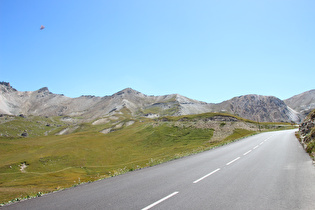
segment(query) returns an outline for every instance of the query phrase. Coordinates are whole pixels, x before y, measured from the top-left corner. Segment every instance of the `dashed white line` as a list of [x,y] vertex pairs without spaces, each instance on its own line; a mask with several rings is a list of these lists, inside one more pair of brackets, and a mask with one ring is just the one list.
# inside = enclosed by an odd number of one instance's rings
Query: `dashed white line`
[[253,151],[251,150],[250,150],[243,154],[244,156],[250,153],[251,152]]
[[159,200],[144,208],[141,210],[147,210],[153,207],[166,200],[170,198],[180,192],[177,191],[175,192],[174,192],[171,194]]
[[217,169],[206,175],[200,178],[193,182],[194,184],[199,182],[200,181],[213,174],[220,170],[220,168]]
[[239,157],[238,157],[233,160],[227,163],[226,165],[230,165],[231,164],[241,158]]
[[[176,191],[171,194],[157,201],[146,207],[140,210],[146,210],[150,209],[155,206],[164,201],[170,198],[179,193],[180,192]],[[193,182],[194,184],[199,182],[200,181],[217,172],[221,170],[220,168],[219,168],[215,170],[198,179]],[[258,145],[253,148],[253,149],[246,152],[242,155],[244,156],[248,154],[259,147],[261,145],[272,137],[274,136],[270,136]],[[226,164],[227,166],[240,159],[242,157],[238,157],[233,160],[229,162]]]
[[274,136],[276,135],[271,135],[273,136],[269,136],[269,137],[263,141],[266,141],[273,137]]

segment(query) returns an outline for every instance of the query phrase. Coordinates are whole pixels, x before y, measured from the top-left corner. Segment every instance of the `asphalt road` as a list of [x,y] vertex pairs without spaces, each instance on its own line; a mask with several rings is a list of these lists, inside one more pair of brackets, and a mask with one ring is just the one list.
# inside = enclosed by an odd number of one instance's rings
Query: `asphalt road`
[[294,130],[259,134],[216,149],[156,166],[132,172],[126,174],[51,194],[3,207],[3,209],[115,209],[195,209],[273,209],[315,209],[315,168],[310,158],[304,151],[294,135]]

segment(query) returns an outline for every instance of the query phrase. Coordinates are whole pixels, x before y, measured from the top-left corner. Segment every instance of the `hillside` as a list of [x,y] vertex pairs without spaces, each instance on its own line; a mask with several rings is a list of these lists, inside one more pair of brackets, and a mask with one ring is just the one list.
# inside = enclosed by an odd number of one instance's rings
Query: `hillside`
[[49,91],[47,87],[42,88],[36,91],[26,91],[22,92],[15,89],[8,83],[0,82],[0,114],[17,115],[54,116],[68,116],[78,119],[82,122],[89,122],[99,119],[106,118],[114,112],[118,113],[122,110],[126,111],[131,115],[135,117],[140,117],[155,118],[163,116],[177,116],[193,114],[198,114],[210,112],[217,112],[228,113],[252,120],[263,122],[294,122],[299,123],[306,115],[308,109],[314,106],[315,91],[309,91],[309,93],[302,94],[305,100],[300,100],[301,97],[296,96],[283,101],[273,96],[249,95],[239,96],[218,104],[203,102],[187,98],[178,94],[173,94],[161,96],[149,96],[130,88],[127,88],[110,96],[99,97],[91,96],[83,96],[76,98],[67,97],[61,94],[55,94]]
[[[0,129],[1,133],[0,142],[0,203],[10,200],[18,200],[24,197],[40,196],[44,192],[50,192],[77,185],[83,182],[88,182],[116,175],[141,168],[150,166],[213,148],[260,131],[275,129],[284,129],[290,127],[291,124],[257,123],[227,114],[209,113],[196,115],[174,116],[163,117],[154,119],[128,117],[121,109],[121,113],[117,112],[105,119],[99,119],[89,123],[78,123],[75,118],[66,117],[22,116],[1,115],[0,120]],[[68,135],[57,135],[67,129],[73,129]],[[26,138],[20,135],[24,132],[28,132]]]

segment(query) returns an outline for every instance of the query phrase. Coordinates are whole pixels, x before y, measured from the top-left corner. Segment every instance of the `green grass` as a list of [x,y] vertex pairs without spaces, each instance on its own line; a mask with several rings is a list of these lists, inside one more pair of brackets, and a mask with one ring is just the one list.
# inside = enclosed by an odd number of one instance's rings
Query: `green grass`
[[159,151],[159,147],[165,149],[176,145],[175,149],[179,149],[181,147],[185,147],[185,149],[189,149],[192,147],[199,146],[210,140],[213,134],[213,129],[200,129],[189,127],[185,127],[181,128],[176,126],[166,124],[162,124],[161,126],[156,127],[150,126],[142,130],[139,134],[147,136],[142,143],[143,147],[148,148],[154,148]]
[[216,116],[231,117],[245,122],[256,123],[256,122],[249,120],[236,116],[230,114],[222,113],[204,113],[200,114],[192,115],[172,116],[169,116],[161,117],[160,120],[175,121],[190,121],[205,120]]
[[[111,125],[100,125],[94,126],[90,123],[82,124],[76,132],[68,135],[56,136],[55,135],[41,136],[32,135],[26,138],[18,137],[0,137],[0,204],[16,198],[38,196],[38,192],[45,193],[77,185],[79,183],[92,181],[116,175],[141,168],[150,166],[212,148],[227,143],[254,133],[254,131],[250,131],[239,129],[235,129],[232,135],[220,141],[211,141],[214,130],[193,127],[193,123],[186,123],[186,121],[192,121],[203,119],[216,114],[209,114],[185,116],[185,121],[179,123],[180,117],[166,117],[170,120],[165,122],[142,119],[127,127],[124,127],[106,135],[99,133],[100,130]],[[34,129],[42,133],[46,128],[36,128],[36,122],[26,122],[31,124],[29,130]],[[27,165],[25,172],[20,171],[20,167],[23,162]],[[7,127],[13,126],[19,124],[13,120],[11,124],[7,122]],[[126,122],[132,119],[119,119]],[[59,118],[52,119],[59,123]]]
[[240,139],[250,135],[252,135],[258,132],[256,131],[251,131],[243,129],[236,129],[232,132],[234,133],[232,134],[223,140],[223,142],[228,142],[232,141],[236,139]]
[[141,114],[160,114],[158,115],[165,116],[172,115],[179,111],[179,104],[172,104],[174,105],[170,108],[164,109],[162,107],[156,106],[149,107],[140,111]]
[[[0,163],[0,203],[5,202],[14,198],[34,195],[38,192],[47,192],[69,187],[78,183],[79,178],[82,183],[107,177],[153,165],[179,157],[183,153],[195,150],[201,147],[206,148],[213,132],[211,129],[206,130],[189,128],[181,128],[165,125],[154,127],[149,123],[136,123],[136,124],[109,134],[105,135],[95,132],[82,132],[61,136],[52,136],[32,138],[0,138],[1,152]],[[28,165],[24,173],[19,170],[19,165],[24,162]]]
[[[21,136],[22,133],[26,131],[28,134],[28,136],[33,137],[47,135],[52,135],[60,131],[65,128],[67,124],[61,121],[61,117],[50,117],[48,118],[40,116],[29,116],[25,118],[21,117],[5,116],[6,117],[1,117],[3,121],[0,125],[0,133],[2,136],[15,137]],[[11,120],[4,120],[5,118],[9,119]]]

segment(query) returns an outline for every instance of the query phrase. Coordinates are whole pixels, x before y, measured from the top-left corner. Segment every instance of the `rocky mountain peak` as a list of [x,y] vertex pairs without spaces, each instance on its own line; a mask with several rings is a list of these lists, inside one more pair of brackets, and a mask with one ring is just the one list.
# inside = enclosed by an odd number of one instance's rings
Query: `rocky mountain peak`
[[219,104],[218,107],[223,111],[237,115],[244,118],[253,120],[266,122],[267,121],[280,122],[278,121],[290,122],[292,121],[299,122],[301,118],[294,110],[289,109],[285,103],[280,99],[276,97],[272,96],[266,96],[251,94],[232,98],[231,100],[225,101]]
[[202,104],[204,102],[194,100],[186,97],[179,94],[175,94],[175,97],[176,101],[182,104],[191,104],[198,103]]
[[307,91],[300,94],[294,96],[283,101],[291,108],[300,113],[304,115],[308,115],[314,108],[315,110],[315,89],[309,91]]
[[120,95],[143,95],[142,93],[131,88],[126,88],[114,94],[115,95],[119,96]]
[[9,82],[0,82],[0,91],[6,93],[6,92],[10,92],[17,91],[16,89],[11,86]]
[[285,103],[280,99],[276,97],[272,96],[265,96],[261,95],[249,94],[250,95],[245,95],[233,98],[231,101],[234,102],[241,102],[245,104],[246,105],[255,105],[270,104],[274,104],[278,106],[285,106]]
[[48,88],[46,87],[44,87],[40,89],[36,92],[40,93],[44,93],[48,92],[49,93],[50,92]]

